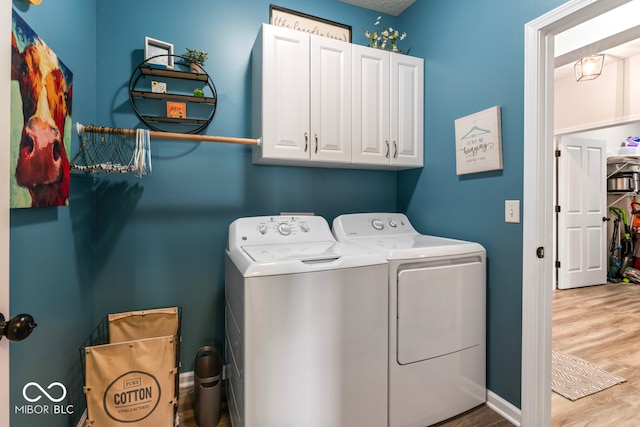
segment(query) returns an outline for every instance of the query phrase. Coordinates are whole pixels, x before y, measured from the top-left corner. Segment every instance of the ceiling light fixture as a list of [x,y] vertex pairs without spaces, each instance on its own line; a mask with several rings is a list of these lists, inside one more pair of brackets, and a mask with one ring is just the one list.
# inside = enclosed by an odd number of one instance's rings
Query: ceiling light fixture
[[586,57],[582,58],[575,63],[574,66],[576,81],[581,81],[592,80],[596,78],[601,74],[604,61],[604,54],[599,54]]

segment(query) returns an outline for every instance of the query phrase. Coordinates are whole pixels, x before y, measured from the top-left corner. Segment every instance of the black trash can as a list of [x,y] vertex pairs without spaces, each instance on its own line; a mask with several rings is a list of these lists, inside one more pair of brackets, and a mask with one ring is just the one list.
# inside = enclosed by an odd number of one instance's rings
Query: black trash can
[[211,346],[206,346],[199,349],[195,356],[194,367],[194,413],[196,422],[199,427],[216,427],[220,419],[221,395],[222,371],[223,366],[221,357],[217,350]]

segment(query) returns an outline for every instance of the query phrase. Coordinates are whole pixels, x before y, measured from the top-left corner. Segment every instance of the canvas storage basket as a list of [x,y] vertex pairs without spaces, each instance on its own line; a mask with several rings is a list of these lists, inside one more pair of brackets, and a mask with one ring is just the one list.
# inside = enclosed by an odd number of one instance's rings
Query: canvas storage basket
[[87,404],[87,425],[98,427],[174,427],[178,402],[177,395],[177,379],[179,363],[179,337],[180,321],[178,308],[169,308],[114,314],[108,316],[109,344],[84,346],[85,374],[85,393]]

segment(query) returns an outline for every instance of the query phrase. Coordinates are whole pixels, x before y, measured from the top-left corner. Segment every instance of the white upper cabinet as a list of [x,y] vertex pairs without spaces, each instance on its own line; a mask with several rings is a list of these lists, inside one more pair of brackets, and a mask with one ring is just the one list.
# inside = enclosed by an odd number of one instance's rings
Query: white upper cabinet
[[311,161],[316,162],[347,163],[351,162],[351,125],[350,121],[351,101],[351,44],[264,24],[253,50],[253,134],[261,138],[261,146],[254,150],[254,162],[270,164],[298,164]]
[[423,166],[423,150],[424,140],[423,122],[424,100],[424,64],[423,59],[357,45],[352,45],[353,65],[353,126],[352,163],[385,166],[395,169],[400,169]]
[[253,88],[252,92],[253,100],[252,104],[253,114],[252,132],[254,136],[261,138],[262,149],[254,151],[254,161],[274,159],[301,161],[309,159],[310,106],[309,97],[309,83],[310,79],[309,66],[309,36],[304,33],[285,30],[277,27],[264,25],[253,48],[252,68]]
[[253,163],[267,164],[397,169],[421,167],[423,163],[424,64],[422,59],[356,45],[275,26],[264,24],[254,45],[252,56],[252,112],[253,136],[261,139],[261,145],[253,148]]
[[424,127],[423,129],[424,112],[424,59],[398,54],[391,54],[391,94],[390,98],[391,142],[390,164],[400,167],[423,167]]
[[310,36],[311,48],[310,85],[311,91],[311,145],[310,150],[311,160],[347,163],[351,162],[351,121],[350,117],[352,101],[351,94],[351,44],[319,36]]
[[388,165],[390,161],[390,56],[389,52],[357,45],[352,45],[353,67],[353,97],[352,124],[353,128],[352,159],[354,163],[378,165]]

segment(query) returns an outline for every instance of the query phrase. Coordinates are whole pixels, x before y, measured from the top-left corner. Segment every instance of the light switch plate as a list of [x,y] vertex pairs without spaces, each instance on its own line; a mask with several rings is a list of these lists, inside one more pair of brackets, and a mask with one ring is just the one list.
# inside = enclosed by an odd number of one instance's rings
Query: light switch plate
[[520,200],[505,200],[505,222],[510,223],[520,223]]

